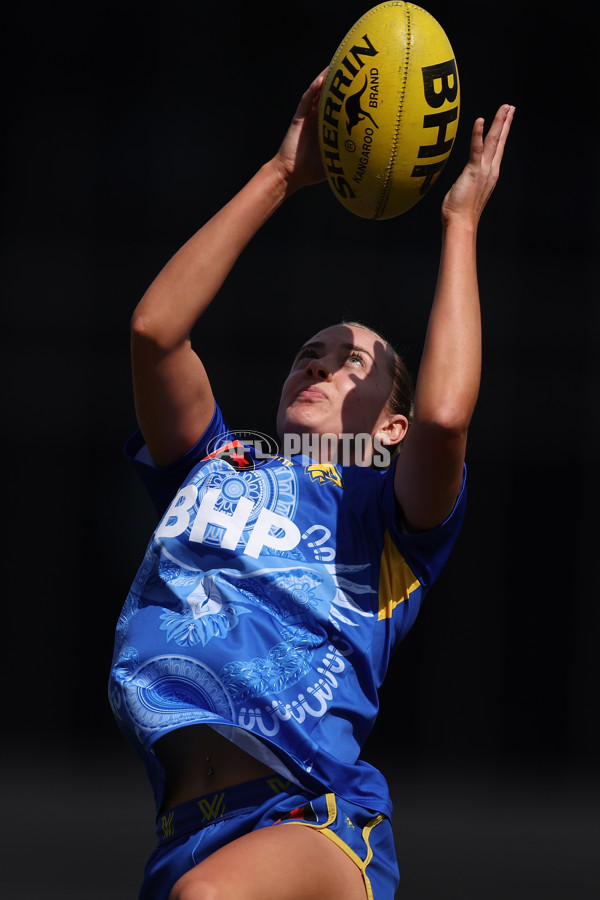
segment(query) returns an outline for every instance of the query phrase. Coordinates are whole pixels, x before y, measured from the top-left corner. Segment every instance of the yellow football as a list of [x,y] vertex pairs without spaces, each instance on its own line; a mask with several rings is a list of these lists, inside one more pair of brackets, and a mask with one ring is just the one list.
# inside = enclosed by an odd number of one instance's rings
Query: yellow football
[[400,215],[415,205],[434,184],[451,152],[459,121],[460,91],[457,64],[448,38],[439,23],[424,9],[407,2],[386,2],[372,8],[361,17],[344,37],[330,64],[319,102],[319,144],[328,181],[336,197],[349,211],[363,218],[384,219]]

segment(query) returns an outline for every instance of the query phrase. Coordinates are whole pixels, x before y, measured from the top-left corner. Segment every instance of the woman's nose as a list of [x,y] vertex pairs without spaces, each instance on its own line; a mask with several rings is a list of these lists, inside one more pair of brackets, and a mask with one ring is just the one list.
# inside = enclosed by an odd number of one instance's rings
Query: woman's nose
[[332,369],[331,367],[325,358],[310,358],[307,360],[306,373],[312,377],[318,377],[324,380],[330,380],[332,373]]

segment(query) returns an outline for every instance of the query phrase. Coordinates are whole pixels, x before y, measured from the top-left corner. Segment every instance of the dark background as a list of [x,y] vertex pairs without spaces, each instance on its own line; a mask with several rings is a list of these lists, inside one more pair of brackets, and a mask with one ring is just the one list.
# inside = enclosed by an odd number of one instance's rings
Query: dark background
[[[366,752],[389,776],[395,803],[403,898],[596,898],[600,885],[598,674],[599,592],[596,584],[598,456],[597,105],[586,95],[596,61],[584,43],[592,25],[555,3],[497,7],[472,2],[452,4],[423,4],[443,25],[455,49],[461,80],[461,119],[455,147],[437,184],[415,209],[394,220],[370,223],[346,212],[325,183],[295,196],[257,236],[205,318],[200,349],[231,425],[272,433],[279,388],[297,342],[342,317],[362,319],[394,339],[416,373],[439,256],[441,199],[466,162],[472,120],[509,101],[518,107],[499,182],[482,221],[479,243],[484,330],[484,377],[468,451],[470,506],[457,549],[391,666],[380,719]],[[1,890],[8,899],[133,898],[152,838],[152,802],[141,768],[115,728],[105,697],[116,618],[155,522],[152,510],[120,450],[134,423],[128,352],[128,319],[147,285],[174,250],[276,151],[302,91],[331,58],[345,32],[372,4],[361,2],[234,3],[105,4],[96,6],[22,5],[3,13],[1,257],[5,475],[2,795],[4,799]]]

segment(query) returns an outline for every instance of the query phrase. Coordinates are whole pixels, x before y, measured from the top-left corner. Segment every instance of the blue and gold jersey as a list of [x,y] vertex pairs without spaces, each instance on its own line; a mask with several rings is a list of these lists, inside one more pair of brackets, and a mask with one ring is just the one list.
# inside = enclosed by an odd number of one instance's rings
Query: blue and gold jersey
[[[162,769],[151,750],[155,741],[171,730],[199,723],[210,725],[285,776],[312,790],[331,790],[353,802],[390,814],[389,794],[382,775],[358,757],[378,711],[378,689],[384,678],[392,652],[413,624],[424,595],[441,570],[456,539],[464,515],[465,487],[452,514],[441,527],[421,535],[404,532],[393,492],[393,466],[385,471],[360,467],[317,464],[307,456],[272,456],[257,463],[243,448],[231,454],[232,434],[228,433],[218,406],[208,430],[198,444],[174,465],[157,470],[146,457],[139,432],[130,442],[128,451],[162,514],[119,618],[109,690],[112,709],[119,724],[148,767],[158,806],[162,795]],[[222,437],[228,452],[209,452],[217,436]]]

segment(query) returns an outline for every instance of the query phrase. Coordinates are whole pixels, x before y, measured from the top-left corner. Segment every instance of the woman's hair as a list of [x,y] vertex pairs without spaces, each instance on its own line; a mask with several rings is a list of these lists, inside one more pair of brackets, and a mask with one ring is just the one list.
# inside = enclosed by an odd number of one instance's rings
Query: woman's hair
[[[339,324],[354,327],[359,327],[371,332],[379,338],[387,345],[390,351],[388,355],[389,372],[392,379],[392,388],[385,407],[390,414],[400,414],[406,416],[410,425],[412,418],[414,395],[414,387],[412,378],[401,356],[390,341],[373,328],[357,321],[344,321]],[[392,457],[401,450],[402,441],[391,449]]]

